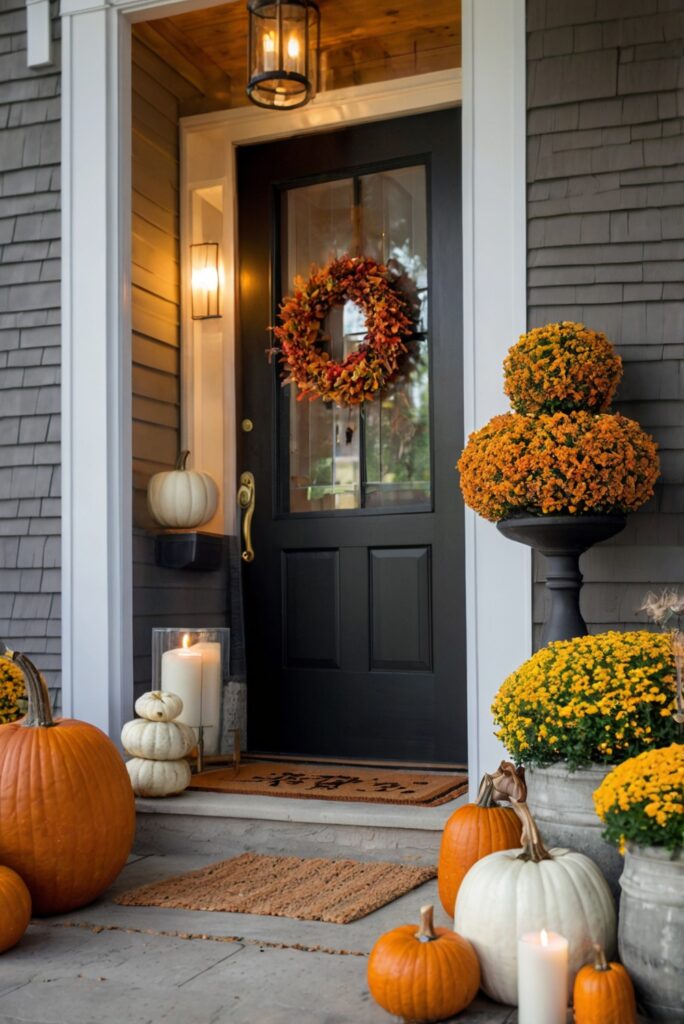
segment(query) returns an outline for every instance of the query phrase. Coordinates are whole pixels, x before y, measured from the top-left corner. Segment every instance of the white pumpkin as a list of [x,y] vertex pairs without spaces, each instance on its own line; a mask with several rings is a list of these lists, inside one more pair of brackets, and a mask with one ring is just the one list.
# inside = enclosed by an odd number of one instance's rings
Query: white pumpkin
[[169,528],[195,528],[209,521],[215,514],[218,503],[218,489],[212,477],[205,473],[184,468],[190,452],[184,451],[179,454],[175,470],[158,473],[152,476],[148,484],[147,497],[149,511],[159,525]]
[[126,765],[134,792],[139,797],[161,797],[173,795],[182,792],[189,784],[191,780],[191,771],[188,762],[184,760],[166,761],[155,761],[142,758],[134,758],[126,763]]
[[175,761],[188,755],[197,742],[193,729],[186,724],[178,722],[151,721],[140,718],[128,722],[123,726],[121,737],[122,745],[127,752],[136,757],[165,761]]
[[583,854],[565,849],[545,850],[526,805],[513,803],[514,811],[525,809],[522,849],[495,852],[475,863],[465,876],[457,896],[453,929],[473,944],[481,964],[482,988],[494,1001],[517,1006],[517,946],[520,935],[545,929],[564,935],[569,942],[569,998],[572,992],[575,976],[581,967],[592,960],[594,943],[602,944],[609,959],[614,954],[616,942],[616,912],[610,889],[596,864]]
[[183,704],[181,697],[173,693],[162,691],[151,691],[143,694],[135,703],[135,711],[141,718],[153,721],[170,722],[177,718],[182,712]]

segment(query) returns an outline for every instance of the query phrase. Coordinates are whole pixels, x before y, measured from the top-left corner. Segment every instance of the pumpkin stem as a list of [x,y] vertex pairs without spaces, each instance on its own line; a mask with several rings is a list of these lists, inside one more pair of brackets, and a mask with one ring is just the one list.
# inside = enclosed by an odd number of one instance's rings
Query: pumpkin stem
[[432,941],[438,938],[434,928],[434,919],[433,921],[434,910],[433,905],[425,905],[420,909],[421,919],[420,929],[416,932],[416,938],[423,943]]
[[518,859],[538,863],[543,860],[552,859],[551,855],[543,843],[537,824],[526,802],[512,801],[512,807],[522,824],[522,840],[523,850]]
[[176,461],[175,468],[177,470],[185,470],[186,466],[187,460],[190,454],[190,450],[181,450]]
[[481,808],[488,809],[496,806],[496,802],[493,797],[494,784],[493,777],[489,774],[485,772],[480,783],[476,799],[476,805]]
[[502,761],[499,767],[492,777],[495,799],[503,799],[512,802],[525,802],[527,798],[527,790],[523,766],[518,768],[510,761]]
[[28,701],[28,711],[22,722],[23,727],[50,727],[55,725],[52,714],[49,693],[45,679],[30,659],[22,653],[12,651],[2,644],[2,653],[20,668],[24,676],[26,690]]
[[595,955],[594,964],[594,970],[601,972],[605,972],[611,970],[610,964],[607,961],[603,947],[596,942],[593,946]]

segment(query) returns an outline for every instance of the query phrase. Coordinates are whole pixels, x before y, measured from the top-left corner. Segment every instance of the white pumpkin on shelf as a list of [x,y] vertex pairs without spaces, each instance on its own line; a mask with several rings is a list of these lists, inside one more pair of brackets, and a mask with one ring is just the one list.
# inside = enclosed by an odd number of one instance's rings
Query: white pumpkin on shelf
[[188,725],[172,720],[182,713],[183,701],[177,694],[163,691],[152,691],[142,695],[136,702],[135,709],[141,717],[129,721],[122,727],[121,740],[123,747],[134,758],[126,763],[134,792],[137,796],[158,797],[173,795],[182,791],[189,785],[191,778],[190,766],[185,758],[195,746],[197,741],[194,730]]
[[144,758],[134,758],[126,763],[127,768],[135,794],[141,797],[163,797],[178,794],[187,788],[191,779],[191,771],[187,760],[176,760],[156,761]]
[[611,958],[616,948],[616,915],[614,901],[608,885],[597,865],[584,854],[566,849],[546,850],[526,803],[511,803],[523,823],[522,849],[495,852],[476,862],[465,875],[456,899],[454,930],[472,943],[480,960],[483,992],[498,1002],[517,1006],[517,959],[518,939],[522,934],[546,930],[562,934],[568,941],[569,996],[578,970],[592,960],[594,943],[599,943]]
[[185,450],[180,453],[174,470],[157,473],[150,478],[147,491],[148,508],[152,516],[159,525],[166,528],[191,529],[200,526],[213,518],[218,505],[218,488],[212,477],[206,473],[185,468],[190,451]]

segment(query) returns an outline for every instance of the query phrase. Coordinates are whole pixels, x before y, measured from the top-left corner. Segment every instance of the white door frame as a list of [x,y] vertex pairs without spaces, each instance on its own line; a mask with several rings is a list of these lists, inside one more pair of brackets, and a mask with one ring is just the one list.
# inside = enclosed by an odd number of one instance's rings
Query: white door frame
[[[63,36],[62,176],[63,430],[63,704],[65,713],[89,720],[115,736],[131,710],[133,689],[132,620],[130,215],[131,206],[130,23],[212,5],[219,0],[62,0]],[[525,244],[525,0],[462,0],[463,52],[464,392],[466,434],[506,406],[501,385],[501,362],[509,345],[526,326]],[[472,782],[500,755],[492,735],[488,706],[503,676],[528,656],[531,648],[531,558],[526,548],[504,541],[493,526],[467,513],[466,531],[469,757]],[[304,119],[315,117],[316,101],[300,113]],[[345,122],[349,112],[340,106],[339,121]],[[398,87],[385,83],[388,96]]]

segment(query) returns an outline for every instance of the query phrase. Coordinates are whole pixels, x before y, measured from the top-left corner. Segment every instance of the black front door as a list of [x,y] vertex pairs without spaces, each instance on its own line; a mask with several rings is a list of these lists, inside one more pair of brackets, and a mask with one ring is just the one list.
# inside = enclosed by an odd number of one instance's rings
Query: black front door
[[[449,763],[466,762],[466,694],[463,513],[454,466],[462,446],[462,343],[460,180],[460,111],[448,110],[243,148],[238,151],[240,325],[239,469],[254,473],[257,494],[253,525],[254,561],[243,568],[247,648],[249,744],[251,750],[307,755]],[[308,278],[311,268],[351,251],[389,264],[420,311],[405,370],[383,395],[359,409],[298,400],[293,386],[281,387],[279,368],[266,359],[278,303],[291,289],[295,274]],[[333,311],[326,324],[333,358],[340,358],[363,338],[363,318],[354,304]]]

